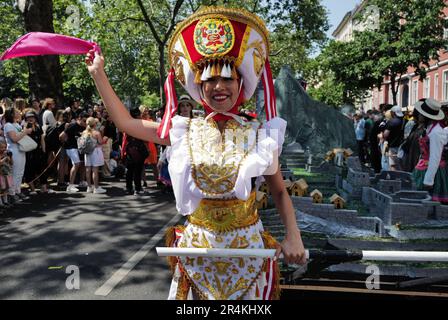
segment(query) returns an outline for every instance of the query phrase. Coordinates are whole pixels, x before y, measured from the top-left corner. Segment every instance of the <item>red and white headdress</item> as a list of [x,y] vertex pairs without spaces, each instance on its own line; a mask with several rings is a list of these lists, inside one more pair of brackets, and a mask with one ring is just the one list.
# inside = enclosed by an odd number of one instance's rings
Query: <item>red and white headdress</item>
[[167,99],[165,114],[159,129],[159,136],[164,138],[168,135],[169,125],[172,116],[176,115],[177,101],[174,86],[174,77],[178,80],[194,100],[203,105],[207,113],[212,111],[205,103],[202,98],[201,83],[209,78],[218,76],[236,78],[241,77],[242,87],[239,98],[231,113],[237,113],[239,105],[252,97],[261,76],[264,88],[266,115],[268,121],[276,116],[275,96],[271,70],[268,58],[270,50],[268,38],[268,32],[263,21],[257,16],[243,9],[215,7],[206,7],[189,17],[177,26],[169,44],[168,53],[171,69],[165,84],[165,92]]

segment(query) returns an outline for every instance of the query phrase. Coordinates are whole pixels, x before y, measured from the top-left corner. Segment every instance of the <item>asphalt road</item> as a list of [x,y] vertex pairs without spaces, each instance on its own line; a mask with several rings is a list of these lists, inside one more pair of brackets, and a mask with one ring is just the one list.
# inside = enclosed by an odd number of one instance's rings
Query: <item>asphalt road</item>
[[170,283],[170,272],[165,258],[160,258],[156,255],[154,247],[164,245],[163,235],[167,225],[183,222],[175,209],[174,197],[170,194],[163,193],[154,188],[148,189],[150,194],[140,198],[125,194],[123,182],[109,181],[101,185],[109,192],[97,195],[80,192],[72,195],[62,191],[49,195],[38,194],[0,215],[0,299],[166,299]]

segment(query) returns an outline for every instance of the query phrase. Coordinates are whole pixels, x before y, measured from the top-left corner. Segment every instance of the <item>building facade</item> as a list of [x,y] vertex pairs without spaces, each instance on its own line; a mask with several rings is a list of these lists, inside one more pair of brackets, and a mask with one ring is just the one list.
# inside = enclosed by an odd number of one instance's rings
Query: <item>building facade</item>
[[[419,99],[431,97],[443,103],[448,103],[448,50],[443,49],[439,53],[439,61],[433,60],[430,63],[426,78],[422,80],[415,73],[414,68],[409,67],[406,74],[397,79],[399,86],[397,96],[397,104],[403,108],[408,108],[414,105]],[[353,10],[347,13],[333,33],[333,37],[339,41],[348,41],[352,40],[354,31],[361,31],[368,27],[373,27],[369,23],[374,23],[378,13],[367,6],[368,0],[365,0]],[[356,107],[361,110],[378,109],[381,104],[393,104],[393,100],[390,79],[385,79],[381,87],[372,89],[370,92],[366,92],[366,98],[362,101],[358,101]],[[363,25],[355,23],[353,17],[360,12],[365,15],[372,15]],[[444,15],[448,17],[448,0],[446,0],[447,6],[444,10]],[[448,30],[446,30],[445,35],[448,39]]]

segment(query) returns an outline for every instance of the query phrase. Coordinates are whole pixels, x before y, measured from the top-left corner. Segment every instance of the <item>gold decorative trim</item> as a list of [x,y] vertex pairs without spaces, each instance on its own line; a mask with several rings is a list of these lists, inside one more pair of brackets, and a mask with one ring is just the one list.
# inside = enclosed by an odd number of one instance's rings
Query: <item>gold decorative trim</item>
[[176,300],[187,300],[188,298],[188,294],[191,287],[191,282],[186,271],[182,270],[181,273],[178,283],[178,285],[176,295]]
[[248,200],[232,199],[228,200],[222,199],[202,199],[198,207],[188,218],[189,223],[205,228],[211,231],[221,233],[230,231],[241,228],[246,228],[257,223],[259,219],[255,201],[256,197],[256,193],[252,192]]
[[240,48],[240,49],[237,60],[236,59],[235,66],[238,68],[242,63],[244,59],[245,54],[248,48],[247,44],[252,30],[250,26],[248,25],[247,25],[242,41]]
[[[181,271],[181,276],[184,277],[187,282],[189,287],[187,288],[189,289],[191,288],[192,290],[196,295],[199,300],[208,300],[208,298],[197,286],[193,280],[189,277],[188,273],[185,269],[183,265],[179,260],[178,264]],[[179,299],[178,299],[177,295],[176,298],[176,299],[181,300],[183,299]],[[179,286],[178,288],[178,294],[179,292]],[[183,295],[179,295],[180,297]],[[184,299],[185,301],[186,299],[186,298]],[[188,290],[187,293],[188,295]]]
[[183,66],[183,62],[182,64],[181,58],[186,58],[185,55],[181,52],[177,50],[176,49],[172,56],[173,60],[172,62],[171,60],[171,65],[174,69],[176,78],[180,81],[182,85],[185,85],[185,76]]
[[[184,54],[189,63],[190,67],[193,71],[197,71],[197,67],[196,66],[192,61],[190,55],[183,38],[181,37],[177,38],[179,39],[181,45],[184,52]],[[170,62],[171,61],[173,52],[171,47],[170,45],[168,53],[169,53],[170,58]]]
[[255,40],[255,41],[251,43],[248,47],[248,49],[253,48],[254,48],[253,55],[253,61],[254,71],[257,76],[260,76],[266,60],[266,56],[263,47],[262,41],[260,40]]
[[[281,295],[280,280],[280,269],[278,263],[278,261],[275,261],[274,264],[273,271],[275,275],[275,281],[272,285],[272,300],[279,300]],[[263,231],[261,234],[264,244],[265,248],[270,249],[276,249],[280,245],[276,239],[267,231]]]
[[[172,226],[168,228],[165,232],[165,243],[166,247],[171,247],[173,246],[175,241],[176,241],[176,229],[181,230],[179,231],[184,232],[186,226],[182,225],[178,225],[176,226]],[[168,256],[167,259],[169,265],[172,272],[173,275],[175,270],[176,265],[178,262],[178,258],[174,256]]]
[[[217,125],[213,119],[210,119],[206,122],[200,119],[195,120],[194,125],[198,127],[197,130],[209,130],[206,134],[202,133],[195,137],[194,143],[196,148],[200,149],[193,151],[192,141],[191,136],[192,120],[188,119],[187,140],[188,143],[192,177],[196,185],[204,194],[212,196],[221,195],[231,192],[233,189],[241,166],[244,162],[249,154],[253,151],[256,146],[258,137],[257,135],[253,144],[249,146],[243,153],[237,153],[241,148],[236,147],[229,151],[224,151],[226,140],[225,130],[230,129],[234,130],[239,129],[246,131],[254,130],[251,123],[241,126],[234,120],[228,120],[222,133],[220,133]],[[194,155],[199,153],[215,156],[219,152],[220,163],[228,163],[224,166],[221,166],[216,163],[202,163],[196,164]],[[210,150],[205,150],[204,135],[210,141],[215,141],[212,139],[217,139],[217,135],[221,135],[221,141],[216,144],[212,153]],[[235,158],[238,162],[232,161],[227,161],[231,157]]]

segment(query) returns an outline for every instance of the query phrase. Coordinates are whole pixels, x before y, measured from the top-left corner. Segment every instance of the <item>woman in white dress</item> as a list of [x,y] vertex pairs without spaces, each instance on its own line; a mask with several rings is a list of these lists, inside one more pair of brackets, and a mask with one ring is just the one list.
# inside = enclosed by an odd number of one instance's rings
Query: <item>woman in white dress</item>
[[[263,21],[246,10],[215,7],[207,7],[197,12],[178,25],[169,44],[168,51],[171,69],[166,82],[167,105],[162,123],[133,119],[113,90],[104,71],[104,57],[91,51],[86,58],[88,69],[111,117],[119,129],[137,138],[171,146],[169,157],[169,169],[178,212],[188,218],[186,225],[174,227],[167,231],[167,245],[180,247],[217,248],[276,248],[276,258],[283,252],[285,263],[305,263],[305,252],[291,200],[285,188],[279,168],[278,159],[284,139],[286,124],[284,120],[276,116],[273,82],[268,59],[269,53],[268,33]],[[250,258],[205,258],[175,257],[169,260],[174,274],[168,299],[274,299],[279,297],[279,271],[276,259]],[[256,209],[255,194],[258,185],[265,178],[286,230],[284,241],[279,244],[264,230]],[[176,116],[177,100],[174,91],[174,80],[175,76],[192,98],[204,107],[207,117],[192,119]],[[243,102],[251,98],[261,77],[264,85],[267,121],[263,123],[240,116],[239,109]]]
[[[100,132],[96,129],[98,120],[93,117],[89,117],[86,122],[86,129],[82,135],[85,136],[89,136],[96,141],[96,146],[92,153],[84,155],[85,159],[86,177],[88,185],[87,190],[87,194],[92,192],[96,194],[104,193],[107,191],[99,186],[99,167],[104,166],[104,158],[102,149],[103,139]],[[93,181],[93,187],[92,184],[92,179]]]

